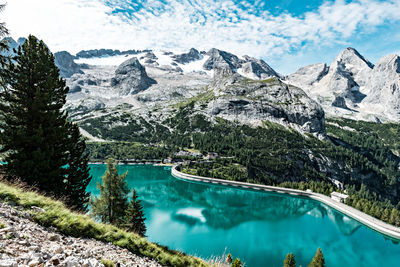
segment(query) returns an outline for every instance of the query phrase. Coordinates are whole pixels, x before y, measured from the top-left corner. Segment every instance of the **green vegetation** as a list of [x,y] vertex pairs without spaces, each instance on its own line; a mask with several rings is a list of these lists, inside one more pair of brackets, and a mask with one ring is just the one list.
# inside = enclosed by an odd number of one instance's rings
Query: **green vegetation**
[[296,267],[295,257],[294,257],[293,253],[289,253],[291,254],[287,254],[284,261],[284,267]]
[[399,211],[400,207],[399,153],[400,142],[397,137],[400,130],[399,124],[386,124],[338,119],[328,120],[327,129],[329,140],[320,140],[310,135],[304,135],[275,123],[264,121],[262,127],[252,127],[216,118],[215,122],[210,122],[203,114],[194,114],[194,107],[196,103],[193,101],[180,106],[174,115],[162,122],[170,129],[164,132],[164,136],[157,141],[148,134],[147,143],[155,142],[155,146],[138,144],[118,143],[89,144],[88,148],[92,159],[103,159],[107,156],[116,156],[120,159],[133,158],[137,159],[166,158],[183,148],[197,150],[204,154],[216,151],[222,158],[209,162],[197,162],[184,167],[182,171],[189,174],[263,184],[295,188],[303,190],[310,189],[315,192],[328,195],[333,191],[342,191],[333,184],[332,179],[340,181],[349,194],[348,204],[378,218],[395,225],[400,225]]
[[217,178],[230,180],[241,181],[246,181],[248,176],[247,169],[243,166],[237,163],[233,163],[233,159],[218,159],[211,162],[207,162],[189,163],[191,165],[183,166],[181,171],[188,174],[207,177]]
[[79,123],[79,126],[93,135],[106,140],[113,140],[135,142],[143,142],[154,141],[154,142],[162,140],[169,131],[167,128],[159,124],[153,125],[151,124],[141,117],[137,117],[129,113],[116,113],[94,118],[87,119]]
[[325,261],[324,257],[320,248],[318,248],[315,255],[312,260],[308,267],[325,267]]
[[329,196],[334,190],[338,191],[338,190],[335,186],[330,183],[329,183],[322,181],[310,181],[306,182],[303,181],[299,182],[284,182],[278,185],[279,187],[283,187],[296,189],[305,191],[305,190],[309,189],[313,191],[314,192],[322,194]]
[[[315,255],[312,260],[308,266],[309,267],[325,267],[325,261],[324,257],[320,248],[318,248]],[[284,267],[296,267],[295,256],[294,257],[293,253],[288,253],[285,258],[284,261]]]
[[133,190],[132,195],[132,199],[129,203],[127,211],[126,209],[124,228],[125,228],[140,235],[141,236],[145,236],[146,230],[145,219],[144,215],[143,208],[135,190]]
[[109,159],[107,162],[107,169],[102,179],[102,184],[98,183],[98,187],[100,191],[100,198],[95,197],[90,200],[92,207],[90,212],[94,217],[99,219],[104,223],[112,224],[118,227],[122,227],[145,237],[146,227],[144,223],[145,219],[140,202],[137,198],[136,191],[133,190],[132,200],[128,203],[128,198],[129,190],[128,185],[125,180],[127,173],[119,176],[115,159]]
[[[228,160],[224,159],[217,160],[211,163],[194,163],[184,168],[183,172],[196,175],[204,176],[295,188],[303,190],[310,189],[316,192],[328,195],[334,190],[339,191],[329,178],[333,178],[342,182],[350,195],[347,203],[373,216],[395,225],[400,225],[399,204],[400,181],[396,178],[400,175],[398,168],[400,158],[391,152],[394,148],[381,143],[381,150],[367,149],[368,142],[362,139],[360,143],[365,147],[362,151],[354,145],[355,141],[350,142],[350,138],[336,139],[332,142],[319,140],[311,136],[304,136],[293,130],[288,130],[281,126],[271,123],[265,122],[263,127],[254,128],[225,121],[220,119],[216,124],[209,124],[207,131],[191,133],[190,137],[193,141],[193,147],[204,153],[208,151],[216,152],[223,157],[233,157]],[[391,129],[393,135],[385,137],[396,139],[397,130]],[[360,133],[360,137],[368,138],[369,134]],[[329,136],[333,135],[330,125],[328,131]],[[246,173],[237,170],[239,168],[245,169]],[[348,141],[349,145],[344,145],[344,140]],[[346,136],[345,129],[341,136]],[[335,134],[339,136],[339,129]],[[385,152],[387,156],[381,156]],[[384,132],[380,130],[376,132]]]
[[87,156],[84,152],[86,148],[84,138],[80,135],[78,126],[67,121],[67,113],[62,109],[66,101],[66,95],[69,89],[66,85],[65,80],[59,77],[59,71],[54,62],[54,57],[45,44],[34,36],[30,35],[25,43],[18,49],[17,54],[9,63],[2,72],[2,78],[7,85],[0,95],[0,134],[1,152],[5,153],[3,160],[7,162],[5,166],[7,175],[11,179],[18,177],[28,184],[37,186],[41,190],[64,198],[69,206],[82,211],[86,210],[89,194],[85,191],[90,180]]
[[124,142],[102,142],[100,143],[87,143],[87,150],[90,156],[90,161],[103,161],[108,158],[113,158],[118,160],[133,159],[162,159],[166,158],[172,154],[172,153],[177,151],[177,150],[167,146],[156,146],[140,144],[136,143]]
[[[163,265],[172,266],[209,266],[204,262],[197,258],[189,256],[152,243],[134,233],[128,232],[111,225],[108,225],[96,222],[88,216],[72,212],[61,202],[53,200],[23,188],[20,185],[16,186],[10,186],[0,181],[0,200],[4,202],[11,202],[26,209],[37,223],[47,227],[53,226],[59,231],[64,234],[76,237],[87,238],[93,238],[105,242],[109,242],[113,244],[127,249],[133,253],[149,257]],[[34,212],[30,207],[35,206],[43,208],[46,212]]]
[[[399,167],[400,160],[399,156],[400,146],[400,141],[399,137],[400,129],[400,124],[396,123],[386,123],[384,124],[371,122],[348,120],[350,119],[337,118],[327,120],[327,131],[331,139],[335,145],[344,147],[364,156],[370,161],[370,165],[375,169],[379,169],[378,174],[371,177],[377,181],[383,181],[383,189],[389,191],[399,193],[400,174]],[[369,185],[362,183],[359,187],[355,185],[351,185],[347,187],[348,192],[350,196],[345,203],[350,205],[370,215],[380,219],[393,225],[400,226],[400,204],[399,197],[386,199],[380,196],[390,194],[384,193],[380,195],[373,191]]]
[[235,258],[235,261],[234,259],[231,265],[231,267],[242,267],[242,263],[239,258]]
[[229,254],[227,255],[225,261],[227,262],[225,263],[231,264],[233,261],[231,253],[227,253]]
[[113,261],[108,259],[102,259],[101,262],[105,267],[114,267],[115,265]]
[[212,100],[216,98],[214,94],[213,90],[208,90],[210,89],[206,88],[203,93],[201,93],[197,95],[187,99],[174,106],[178,108],[182,108],[184,107],[192,104],[197,103],[201,105],[205,105]]
[[95,197],[90,200],[92,208],[90,212],[95,218],[100,219],[104,223],[108,223],[117,226],[121,226],[124,221],[124,217],[126,210],[128,206],[128,197],[129,189],[125,179],[127,172],[119,176],[116,162],[110,158],[107,162],[107,169],[102,179],[102,184],[98,183],[97,186],[100,191],[100,195],[99,198]]

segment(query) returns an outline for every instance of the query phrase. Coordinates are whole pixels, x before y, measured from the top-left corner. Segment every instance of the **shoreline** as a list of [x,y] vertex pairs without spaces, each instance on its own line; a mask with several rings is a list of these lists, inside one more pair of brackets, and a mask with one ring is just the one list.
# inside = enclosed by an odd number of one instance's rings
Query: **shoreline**
[[171,175],[176,178],[186,180],[207,183],[238,187],[246,189],[252,189],[260,191],[273,192],[298,196],[302,196],[310,198],[326,205],[345,215],[378,232],[397,241],[400,241],[400,228],[389,224],[377,219],[354,208],[345,204],[336,201],[327,196],[317,193],[304,191],[296,189],[287,188],[263,185],[227,180],[212,178],[198,176],[186,174],[181,172],[176,169],[179,165],[174,165],[171,169]]
[[[161,163],[148,161],[146,162],[134,162],[118,161],[117,159],[117,165],[145,165],[162,166],[166,166],[171,167],[175,165],[171,163]],[[88,162],[89,165],[105,165],[107,164],[106,161],[97,161],[93,162]]]

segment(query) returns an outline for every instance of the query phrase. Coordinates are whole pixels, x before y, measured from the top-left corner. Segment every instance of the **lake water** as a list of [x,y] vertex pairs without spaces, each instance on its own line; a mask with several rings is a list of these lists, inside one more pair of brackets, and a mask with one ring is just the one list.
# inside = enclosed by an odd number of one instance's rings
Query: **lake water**
[[[189,254],[207,259],[213,256],[220,256],[226,251],[239,258],[251,267],[268,266],[282,266],[286,253],[294,252],[297,265],[307,266],[319,246],[322,250],[328,267],[341,266],[400,266],[400,245],[365,226],[325,205],[310,199],[280,194],[254,191],[217,185],[196,183],[180,180],[171,176],[169,167],[145,165],[119,165],[120,173],[128,171],[126,179],[129,186],[136,189],[143,205],[146,218],[147,234],[149,240]],[[94,195],[100,194],[95,184],[100,181],[106,169],[106,165],[91,165],[92,180],[87,190]]]

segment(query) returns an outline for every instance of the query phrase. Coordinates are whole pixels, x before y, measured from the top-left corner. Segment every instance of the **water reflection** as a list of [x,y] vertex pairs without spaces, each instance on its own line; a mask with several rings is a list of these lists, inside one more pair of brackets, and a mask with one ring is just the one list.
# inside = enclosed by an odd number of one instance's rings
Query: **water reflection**
[[[144,207],[148,238],[152,241],[195,255],[207,258],[213,255],[221,255],[226,248],[234,255],[245,260],[247,266],[281,266],[283,259],[288,252],[293,252],[299,265],[307,266],[317,247],[321,247],[326,257],[327,266],[398,266],[399,247],[383,236],[363,226],[356,221],[316,201],[306,198],[274,193],[269,193],[253,190],[248,190],[213,184],[200,184],[179,180],[170,176],[170,171],[161,167],[143,166],[120,166],[120,172],[129,171],[127,181],[130,187],[137,190]],[[95,195],[100,194],[96,188],[96,181],[100,181],[105,169],[104,165],[91,166],[91,172],[94,178],[87,190]]]
[[145,208],[154,207],[158,209],[173,209],[171,219],[177,222],[185,224],[190,227],[204,224],[209,227],[216,229],[223,229],[227,230],[249,221],[267,221],[277,223],[281,221],[295,219],[305,215],[305,214],[319,218],[328,217],[338,228],[345,235],[351,235],[360,227],[359,223],[339,213],[320,203],[307,198],[290,196],[276,193],[269,193],[252,190],[245,190],[219,185],[214,185],[185,181],[171,177],[168,169],[166,173],[160,172],[151,173],[146,180],[128,179],[129,185],[137,190]]

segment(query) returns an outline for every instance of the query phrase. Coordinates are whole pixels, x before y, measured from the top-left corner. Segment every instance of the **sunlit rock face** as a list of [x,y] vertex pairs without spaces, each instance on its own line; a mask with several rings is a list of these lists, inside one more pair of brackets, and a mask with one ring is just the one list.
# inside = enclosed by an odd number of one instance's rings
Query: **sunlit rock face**
[[115,71],[115,76],[111,80],[111,86],[119,89],[119,94],[123,96],[131,94],[135,94],[141,91],[145,90],[153,84],[157,82],[156,81],[148,77],[145,69],[140,63],[137,58],[134,57],[124,62],[120,65],[118,67]]
[[[104,116],[117,112],[130,113],[147,120],[161,123],[176,111],[174,107],[190,102],[194,102],[193,113],[206,115],[211,121],[218,117],[254,126],[262,125],[264,121],[272,121],[297,130],[303,133],[311,133],[321,138],[325,137],[325,116],[339,116],[378,121],[394,120],[398,121],[400,117],[399,106],[399,59],[397,55],[390,55],[382,58],[375,66],[353,48],[346,48],[328,65],[319,63],[303,67],[285,78],[269,66],[265,61],[247,56],[240,56],[214,48],[206,52],[191,48],[188,52],[175,53],[171,51],[133,50],[124,51],[105,49],[81,51],[74,56],[64,51],[55,54],[55,61],[60,70],[60,75],[66,78],[70,91],[67,100],[67,109],[74,120],[79,121],[93,117]],[[18,42],[9,40],[15,46],[19,46]]]
[[60,75],[65,78],[71,77],[74,73],[83,74],[83,71],[81,70],[83,66],[79,65],[74,62],[74,58],[71,54],[66,51],[62,51],[54,54],[55,58],[55,63],[57,67],[58,67],[60,71]]
[[304,89],[308,95],[322,105],[327,116],[340,116],[358,119],[377,121],[400,121],[400,115],[399,103],[400,99],[399,90],[400,86],[399,69],[399,56],[394,54],[382,57],[375,66],[353,48],[346,48],[336,57],[329,67],[321,63],[308,66],[301,68],[294,73],[286,76],[286,82]]

